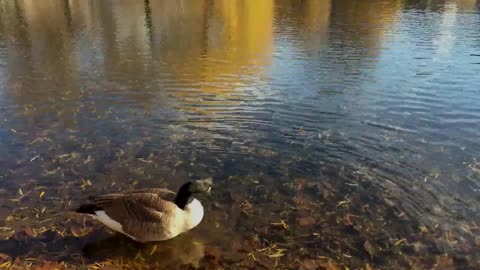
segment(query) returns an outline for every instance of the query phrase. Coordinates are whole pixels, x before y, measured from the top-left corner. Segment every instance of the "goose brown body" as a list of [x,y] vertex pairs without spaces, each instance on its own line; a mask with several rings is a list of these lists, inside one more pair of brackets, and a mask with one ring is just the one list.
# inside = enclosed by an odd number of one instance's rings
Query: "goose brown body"
[[[92,216],[110,228],[126,235],[135,240],[140,242],[159,241],[170,239],[197,226],[201,222],[204,212],[203,207],[199,201],[192,197],[188,187],[182,191],[183,186],[176,196],[174,201],[164,199],[169,196],[172,197],[175,193],[169,190],[160,188],[148,189],[142,189],[124,193],[107,194],[91,198],[92,203],[80,206],[77,210],[78,213],[84,213]],[[184,204],[178,204],[177,201],[184,201]]]

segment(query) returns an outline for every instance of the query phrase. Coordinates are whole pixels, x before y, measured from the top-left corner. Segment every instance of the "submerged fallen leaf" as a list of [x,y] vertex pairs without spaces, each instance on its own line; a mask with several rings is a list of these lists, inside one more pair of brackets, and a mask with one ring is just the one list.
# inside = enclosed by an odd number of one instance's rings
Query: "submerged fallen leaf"
[[289,230],[289,228],[288,224],[286,224],[284,220],[279,221],[281,222],[271,223],[269,224],[276,226],[280,226],[284,228],[285,230]]
[[429,231],[427,227],[423,225],[419,226],[420,231],[423,233],[428,233]]
[[12,258],[8,255],[3,253],[0,253],[0,261],[4,261],[9,260]]
[[304,217],[298,218],[298,224],[301,226],[308,227],[313,225],[317,222],[316,221],[313,217],[309,216]]
[[315,203],[314,203],[303,196],[294,196],[292,200],[295,205],[298,209],[312,209],[315,207]]
[[279,252],[276,253],[268,255],[267,256],[271,258],[278,258],[283,256],[286,254]]
[[345,201],[340,201],[337,205],[337,207],[348,204],[349,202],[350,204],[350,200],[343,200]]
[[37,234],[34,228],[32,227],[28,228],[27,227],[24,231],[25,234],[30,237],[36,237],[37,235]]
[[56,169],[52,170],[49,171],[49,170],[44,169],[45,173],[47,173],[47,175],[57,174],[56,173],[62,168],[58,167]]
[[299,270],[314,270],[318,269],[319,265],[319,263],[318,261],[309,259],[310,260],[304,260],[300,266]]
[[394,246],[398,246],[401,245],[401,244],[406,242],[406,240],[407,239],[403,238],[399,240],[397,240],[394,244]]
[[323,264],[322,266],[327,270],[341,270],[341,269],[337,264],[330,260],[331,261],[327,261],[329,262]]
[[253,252],[251,252],[246,255],[250,257],[256,262],[257,260]]
[[75,236],[75,237],[79,237],[83,235],[82,230],[83,229],[79,226],[75,226],[75,225],[70,228],[71,234]]
[[347,214],[344,218],[344,225],[347,226],[353,226],[353,223],[350,218],[350,215]]
[[452,258],[447,256],[437,256],[436,259],[436,268],[434,269],[449,270],[455,270],[454,263]]
[[257,250],[260,252],[265,252],[265,254],[267,257],[274,258],[278,258],[284,256],[285,254],[286,249],[282,248],[277,248],[277,245],[275,244],[271,245],[271,246]]
[[375,256],[376,250],[370,241],[366,240],[364,243],[364,248],[371,257]]
[[296,192],[297,191],[299,191],[303,190],[306,182],[304,179],[295,179],[294,184]]
[[153,244],[151,251],[150,252],[150,256],[154,254],[157,250],[158,246],[155,244],[154,246]]
[[42,264],[37,266],[35,269],[38,270],[48,270],[65,269],[64,265],[60,264],[56,262],[48,261],[47,261]]
[[242,212],[243,213],[247,215],[251,215],[253,212],[253,206],[249,201],[245,200],[240,204],[240,208]]

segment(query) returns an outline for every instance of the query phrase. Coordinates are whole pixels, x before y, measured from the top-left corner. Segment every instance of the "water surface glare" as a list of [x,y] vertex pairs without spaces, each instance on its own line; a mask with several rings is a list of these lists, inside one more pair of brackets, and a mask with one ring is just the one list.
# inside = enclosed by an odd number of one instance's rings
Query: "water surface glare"
[[[57,264],[73,268],[94,265],[176,269],[189,266],[205,269],[233,268],[324,269],[480,269],[480,19],[480,3],[476,0],[208,0],[184,1],[0,0],[0,207],[0,268],[15,264]],[[206,209],[205,220],[194,230],[165,243],[139,245],[113,234],[95,221],[67,212],[93,195],[159,186],[176,190],[184,181],[213,177],[215,184],[211,196],[200,198]]]

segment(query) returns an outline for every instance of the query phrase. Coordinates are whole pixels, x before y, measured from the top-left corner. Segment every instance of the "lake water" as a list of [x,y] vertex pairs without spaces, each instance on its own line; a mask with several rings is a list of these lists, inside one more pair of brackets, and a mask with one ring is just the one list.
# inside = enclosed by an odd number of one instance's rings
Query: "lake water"
[[[480,269],[480,59],[480,2],[473,0],[331,0],[289,1],[285,0],[109,1],[0,0],[0,238],[0,265],[56,264],[74,268],[84,265],[95,267],[108,265],[151,268],[255,269],[262,268],[293,269]],[[165,243],[139,245],[113,234],[93,220],[68,212],[91,195],[160,186],[176,190],[185,181],[213,177],[214,187],[211,196],[201,198],[206,210],[204,221],[196,229]]]

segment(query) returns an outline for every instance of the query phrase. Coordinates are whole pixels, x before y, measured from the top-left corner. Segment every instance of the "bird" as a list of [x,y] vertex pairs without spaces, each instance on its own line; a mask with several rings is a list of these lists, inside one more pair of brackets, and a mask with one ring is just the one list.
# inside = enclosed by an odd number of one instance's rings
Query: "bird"
[[141,243],[163,241],[173,238],[196,227],[202,221],[204,214],[204,208],[198,199],[193,197],[194,194],[205,193],[209,193],[212,185],[212,178],[202,180],[190,181],[183,184],[180,188],[173,201],[164,199],[165,195],[174,194],[174,192],[163,188],[156,188],[142,189],[121,193],[117,193],[107,194],[88,198],[93,202],[81,205],[74,211],[77,213],[89,215],[102,223],[107,227],[115,231],[125,235],[134,240]]

